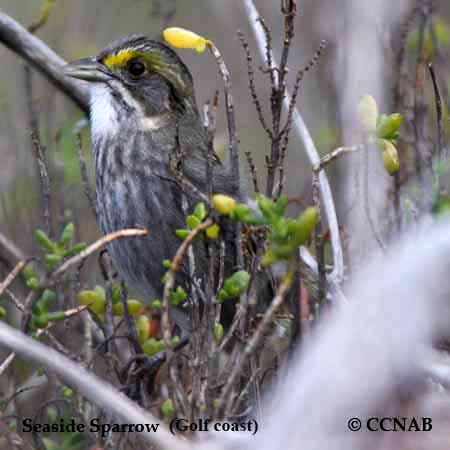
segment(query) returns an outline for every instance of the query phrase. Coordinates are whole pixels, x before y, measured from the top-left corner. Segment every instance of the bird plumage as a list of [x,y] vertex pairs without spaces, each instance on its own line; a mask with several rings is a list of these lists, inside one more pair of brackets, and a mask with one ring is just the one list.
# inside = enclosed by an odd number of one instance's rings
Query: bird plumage
[[[181,242],[174,230],[185,227],[185,215],[182,205],[182,190],[176,176],[171,169],[171,158],[178,153],[181,173],[199,191],[206,192],[206,164],[208,141],[196,103],[192,78],[187,68],[174,51],[164,45],[141,36],[131,36],[114,43],[100,53],[74,75],[92,81],[90,109],[93,154],[96,179],[97,209],[98,221],[103,233],[139,226],[149,230],[147,237],[116,241],[110,244],[109,251],[121,275],[148,300],[160,298],[163,288],[162,280],[165,270],[162,265],[163,259],[172,259]],[[213,171],[213,191],[232,195],[236,194],[238,180],[234,179],[228,168],[215,159]],[[196,268],[199,278],[208,270],[205,256],[201,254]],[[200,200],[194,191],[184,192],[190,208]],[[99,72],[97,81],[91,68],[91,64]]]

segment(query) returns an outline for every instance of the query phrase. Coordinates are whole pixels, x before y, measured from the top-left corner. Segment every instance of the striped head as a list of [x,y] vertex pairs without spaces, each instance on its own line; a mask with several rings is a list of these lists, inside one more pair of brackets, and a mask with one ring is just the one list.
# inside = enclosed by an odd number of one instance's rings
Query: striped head
[[65,75],[91,82],[91,122],[93,138],[102,135],[111,136],[120,132],[120,120],[125,117],[138,120],[138,126],[150,131],[162,127],[173,112],[189,104],[195,109],[195,101],[192,77],[188,69],[175,52],[165,45],[140,35],[133,35],[114,42],[94,57],[86,58],[68,64],[64,69]]

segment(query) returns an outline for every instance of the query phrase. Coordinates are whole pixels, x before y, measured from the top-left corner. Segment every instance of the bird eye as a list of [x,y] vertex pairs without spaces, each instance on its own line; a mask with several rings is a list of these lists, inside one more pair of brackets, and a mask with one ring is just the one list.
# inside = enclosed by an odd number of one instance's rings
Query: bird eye
[[144,63],[140,61],[134,61],[130,63],[128,67],[128,71],[133,78],[138,78],[142,76],[146,71],[146,67]]

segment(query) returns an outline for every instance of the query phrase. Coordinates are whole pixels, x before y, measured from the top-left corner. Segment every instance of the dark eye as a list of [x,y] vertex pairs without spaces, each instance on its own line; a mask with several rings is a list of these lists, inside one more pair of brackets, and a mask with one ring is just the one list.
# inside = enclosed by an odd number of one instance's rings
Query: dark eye
[[130,63],[128,67],[128,71],[133,78],[138,78],[142,76],[146,71],[146,67],[144,63],[140,61],[134,61]]

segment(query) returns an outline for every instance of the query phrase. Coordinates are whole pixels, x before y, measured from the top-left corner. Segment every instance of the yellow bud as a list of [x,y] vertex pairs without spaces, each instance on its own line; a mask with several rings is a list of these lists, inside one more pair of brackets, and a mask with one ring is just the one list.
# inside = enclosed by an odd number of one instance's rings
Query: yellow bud
[[230,214],[232,210],[236,207],[236,200],[229,196],[224,195],[220,194],[217,194],[212,197],[212,205],[215,210],[221,214],[226,216]]
[[359,122],[366,132],[371,132],[375,131],[377,126],[378,110],[377,104],[374,98],[370,95],[364,95],[361,99],[358,105],[357,111]]
[[203,53],[206,47],[208,41],[204,38],[191,31],[182,28],[175,27],[171,28],[168,28],[163,31],[163,36],[166,42],[173,46],[173,47],[185,49],[194,49],[199,53]]
[[393,175],[397,173],[400,167],[399,159],[398,156],[398,152],[396,148],[390,141],[386,140],[382,140],[383,144],[383,149],[382,154],[383,158],[384,166],[389,175]]

